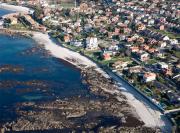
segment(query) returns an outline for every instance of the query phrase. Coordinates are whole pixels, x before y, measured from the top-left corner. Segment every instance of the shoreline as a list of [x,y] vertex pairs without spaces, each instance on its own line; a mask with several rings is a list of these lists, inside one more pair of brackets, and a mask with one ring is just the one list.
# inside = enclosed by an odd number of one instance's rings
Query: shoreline
[[[135,112],[127,102],[125,96],[118,92],[115,94],[111,94],[110,92],[106,92],[102,89],[107,89],[108,91],[110,87],[113,93],[115,89],[114,85],[111,81],[95,71],[94,72],[94,68],[86,69],[84,71],[80,71],[81,73],[82,82],[88,86],[87,91],[88,89],[88,93],[87,93],[81,97],[77,96],[74,97],[76,102],[76,104],[72,101],[67,100],[70,104],[74,105],[78,104],[82,107],[82,106],[85,107],[85,111],[81,110],[78,110],[78,106],[72,107],[72,111],[69,112],[69,116],[68,114],[67,116],[67,120],[70,117],[79,117],[91,119],[92,118],[87,116],[90,112],[94,110],[93,114],[95,119],[94,124],[98,124],[99,114],[102,118],[103,116],[106,117],[107,114],[109,118],[115,118],[114,121],[121,122],[121,120],[125,127],[125,124],[130,125],[134,130],[134,126],[139,126],[139,128],[142,126],[148,130],[147,126],[145,127],[143,122],[131,112]],[[22,130],[36,130],[36,127],[34,125],[37,121],[28,121],[27,117],[31,117],[32,116],[34,118],[38,112],[36,112],[33,108],[32,110],[34,114],[30,116],[28,116],[28,111],[25,111],[22,109],[16,111],[17,114],[20,114],[21,117],[18,117],[17,120],[12,121],[11,123],[7,123],[3,124],[2,129],[5,129],[6,131],[11,130],[10,127],[12,127],[12,130],[17,131]],[[61,110],[65,111],[67,109],[61,106],[64,106],[62,105],[60,106],[58,102],[55,107],[53,104],[54,102],[49,101],[49,104],[45,101],[46,102],[42,101],[42,103],[48,106],[49,105],[50,109],[54,110],[58,109],[60,114],[62,113]],[[38,129],[40,129],[44,130],[49,128],[48,122],[40,125]],[[20,107],[21,108],[25,108],[26,106],[31,104],[31,102],[26,102],[28,103],[17,104],[16,108]],[[51,119],[50,115],[47,115],[47,120],[49,117],[49,119],[52,123],[56,121]],[[42,104],[39,104],[35,102],[35,106],[39,108],[40,109]],[[93,98],[92,98],[85,96],[87,94],[93,94]],[[42,113],[41,112],[37,119],[42,118],[44,119],[42,115],[44,114]],[[45,108],[43,111],[48,114],[49,110]],[[36,47],[39,47],[36,43],[32,44]],[[90,126],[90,122],[88,122],[84,124]],[[23,123],[29,125],[26,127],[23,126]],[[98,108],[102,108],[103,107],[107,109],[103,110],[105,109],[100,109],[100,112]],[[62,122],[69,122],[65,120],[59,121]],[[57,101],[62,99],[57,97]],[[82,102],[77,102],[78,98]],[[21,116],[21,111],[25,114]],[[102,87],[96,87],[97,84]],[[34,81],[34,83],[38,83],[38,81]],[[120,97],[118,98],[120,99],[116,99],[116,96]],[[39,46],[44,50],[44,47]],[[56,60],[61,60],[61,59],[56,58]],[[11,83],[16,84],[16,81]],[[20,125],[17,128],[16,125]],[[149,128],[149,129],[153,130],[153,128]],[[49,53],[47,52],[47,53],[49,57]],[[103,104],[98,104],[100,102]],[[83,102],[83,105],[80,103]],[[66,107],[70,108],[69,107],[70,105]],[[31,82],[27,82],[28,84]],[[91,106],[87,105],[90,104]],[[104,115],[104,113],[106,114],[105,116]],[[53,126],[55,126],[54,123]],[[74,127],[76,127],[75,124]],[[53,58],[55,57],[50,57]],[[131,122],[133,121],[134,123]],[[58,124],[61,125],[60,123]],[[61,61],[60,62],[61,65]]]
[[[70,50],[64,47],[59,45],[51,39],[51,38],[48,34],[44,34],[39,32],[33,32],[32,35],[33,35],[32,38],[33,39],[39,44],[44,45],[46,50],[50,52],[53,57],[59,58],[67,62],[68,62],[73,65],[80,69],[85,69],[89,67],[94,67],[96,71],[97,71],[107,78],[110,78],[108,74],[106,73],[100,68],[98,66],[95,62],[93,62],[87,58],[83,56],[76,52]],[[60,51],[62,52],[59,52]]]
[[0,9],[11,10],[11,11],[20,12],[29,13],[30,9],[26,7],[19,6],[11,5],[4,3],[0,3]]
[[[136,110],[136,112],[140,118],[145,124],[145,126],[152,127],[157,127],[161,128],[163,132],[169,132],[171,129],[171,125],[165,116],[159,111],[149,105],[148,105],[146,101],[140,97],[137,97],[133,91],[131,89],[130,91],[128,87],[124,82],[120,81],[117,83],[120,85],[119,87],[120,93],[121,93],[127,97],[127,100],[130,105]],[[81,68],[95,67],[95,70],[99,72],[104,76],[107,78],[113,77],[112,74],[107,74],[103,69],[99,68],[95,62],[93,62],[84,56],[80,55],[79,53],[75,52],[63,47],[58,45],[54,42],[52,40],[48,34],[44,34],[39,32],[32,32],[33,36],[32,39],[33,39],[39,44],[43,44],[46,50],[50,51],[52,56],[59,58],[70,63],[78,68],[83,69]]]
[[[137,114],[139,118],[139,119],[143,121],[145,126],[154,128],[159,127],[163,132],[167,133],[171,131],[171,124],[160,111],[157,110],[148,105],[144,100],[136,96],[132,90],[128,90],[128,87],[123,82],[119,82],[118,84],[119,90],[112,92],[113,91],[104,90],[104,91],[112,94],[117,92],[118,91],[124,95],[126,96],[128,104],[134,108],[135,112],[134,114]],[[31,38],[40,45],[43,45],[46,50],[50,52],[51,55],[59,59],[61,59],[67,62],[81,70],[85,69],[89,67],[94,67],[97,72],[101,73],[104,77],[109,78],[113,76],[111,74],[107,74],[103,69],[98,67],[98,65],[87,58],[76,52],[70,50],[61,46],[56,44],[48,34],[46,34],[39,32],[33,32],[27,31],[27,34],[31,34],[33,35]],[[20,31],[18,32],[16,31],[11,33],[25,36],[25,35],[21,33],[26,33],[26,31]],[[14,30],[9,30],[12,31]]]
[[[128,90],[128,86],[123,82],[120,81],[118,84],[120,85],[119,87],[120,93],[121,93],[126,96],[128,102],[136,111],[136,112],[140,118],[145,124],[145,126],[152,127],[158,127],[162,129],[164,133],[165,132],[169,132],[171,129],[171,124],[160,111],[147,104],[144,100],[139,97],[136,97],[136,96],[132,90]],[[53,57],[60,58],[78,67],[81,65],[85,65],[87,67],[93,67],[97,68],[95,70],[99,72],[104,76],[106,76],[106,78],[108,78],[112,77],[112,73],[108,75],[105,71],[98,67],[96,63],[93,62],[87,58],[81,55],[80,54],[63,47],[58,45],[54,42],[51,39],[47,34],[39,33],[34,33],[32,38],[37,42],[41,44],[44,44],[46,50],[50,51]],[[74,62],[67,59],[72,59],[79,60],[79,62]]]

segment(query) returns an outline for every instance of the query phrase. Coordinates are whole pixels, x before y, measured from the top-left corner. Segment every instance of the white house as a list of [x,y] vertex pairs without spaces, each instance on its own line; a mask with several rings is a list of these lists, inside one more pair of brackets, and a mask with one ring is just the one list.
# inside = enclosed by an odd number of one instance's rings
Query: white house
[[97,49],[98,47],[98,41],[96,37],[90,37],[86,38],[86,48],[89,49]]
[[162,69],[168,69],[168,64],[167,64],[164,62],[160,62],[158,63],[158,67],[160,67]]
[[148,22],[148,25],[154,25],[155,21],[154,19],[150,19]]
[[118,45],[112,45],[108,47],[108,50],[113,51],[118,51],[119,49]]
[[161,48],[163,48],[167,46],[167,43],[163,41],[160,41],[159,44]]
[[162,38],[164,39],[162,40],[167,41],[171,39],[167,36],[166,36]]
[[171,45],[175,45],[178,44],[178,40],[176,39],[170,39],[170,43]]
[[149,54],[147,53],[148,52],[142,51],[138,53],[139,59],[142,61],[147,61],[149,58]]
[[148,73],[144,73],[143,77],[143,81],[146,82],[150,82],[156,80],[156,74],[154,73],[146,72]]

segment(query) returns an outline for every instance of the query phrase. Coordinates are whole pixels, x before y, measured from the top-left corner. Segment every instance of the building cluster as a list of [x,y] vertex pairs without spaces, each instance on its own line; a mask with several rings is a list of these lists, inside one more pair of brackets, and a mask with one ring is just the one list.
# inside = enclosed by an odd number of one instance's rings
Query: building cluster
[[[106,62],[111,69],[121,75],[127,80],[157,103],[161,107],[165,109],[180,107],[180,42],[180,2],[176,1],[162,0],[112,0],[111,2],[107,0],[89,1],[74,4],[76,5],[67,9],[61,7],[57,7],[52,4],[48,4],[48,1],[42,0],[30,0],[28,4],[35,5],[40,4],[42,11],[40,15],[43,24],[52,29],[52,34],[60,40],[73,47],[81,48],[85,51],[91,52],[92,56],[101,62]],[[35,28],[34,23],[30,21],[31,19],[25,15],[22,15],[25,17],[20,20],[27,22]],[[11,23],[16,23],[17,18],[13,17],[14,20],[11,20]],[[19,0],[18,2],[22,4],[24,0]]]
[[[69,10],[61,9],[53,9],[53,13],[49,12],[50,16],[43,18],[44,21],[48,20],[52,25],[57,26],[61,32],[61,36],[62,40],[71,45],[78,47],[82,47],[92,51],[100,51],[98,59],[111,62],[108,65],[115,71],[122,74],[128,81],[132,83],[149,96],[163,108],[167,108],[172,105],[179,108],[180,102],[180,94],[179,89],[180,75],[180,54],[179,50],[180,46],[179,42],[180,38],[179,34],[180,32],[180,26],[178,22],[180,19],[180,3],[171,1],[158,0],[155,2],[150,0],[132,1],[126,2],[122,0],[113,0],[113,2],[106,3],[108,2],[97,3],[93,2],[81,3],[80,6],[71,8]],[[129,60],[122,60],[121,56],[128,56]],[[119,58],[121,58],[114,61],[114,58]]]
[[17,26],[18,24],[22,24],[22,27],[26,27],[33,30],[36,30],[44,32],[46,31],[46,27],[36,22],[29,14],[21,13],[14,13],[10,14],[3,16],[4,17],[0,19],[4,22],[1,25],[5,26],[3,27]]

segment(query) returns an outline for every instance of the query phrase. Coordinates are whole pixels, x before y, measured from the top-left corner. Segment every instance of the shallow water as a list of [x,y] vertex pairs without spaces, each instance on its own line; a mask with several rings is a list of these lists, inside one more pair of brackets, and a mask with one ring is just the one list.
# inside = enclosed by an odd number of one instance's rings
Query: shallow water
[[[9,70],[0,72],[0,121],[13,118],[15,112],[14,111],[18,102],[35,101],[40,101],[53,100],[57,98],[62,98],[82,95],[83,96],[90,96],[86,85],[82,84],[81,80],[81,75],[80,71],[73,66],[61,60],[48,55],[46,51],[38,46],[33,40],[28,38],[17,36],[11,36],[0,34],[0,68],[4,67],[9,68],[9,66],[12,68],[21,68],[18,72]],[[0,10],[0,16],[10,12],[11,11]]]
[[[87,94],[86,86],[81,83],[81,78],[80,71],[72,66],[62,61],[51,56],[48,56],[46,52],[42,48],[38,48],[38,45],[32,40],[27,38],[19,37],[11,37],[7,35],[0,35],[0,66],[9,65],[19,67],[24,70],[18,73],[14,72],[0,72],[0,83],[4,83],[6,81],[10,81],[7,83],[13,84],[13,88],[10,87],[0,88],[1,95],[2,93],[7,96],[5,98],[2,94],[0,104],[5,103],[12,100],[9,99],[14,99],[13,101],[23,100],[27,100],[40,99],[48,97],[48,99],[55,96],[63,97],[79,95],[83,95]],[[25,91],[29,88],[32,88],[33,92],[31,90]],[[33,86],[28,84],[33,83]],[[25,90],[23,93],[23,88]]]

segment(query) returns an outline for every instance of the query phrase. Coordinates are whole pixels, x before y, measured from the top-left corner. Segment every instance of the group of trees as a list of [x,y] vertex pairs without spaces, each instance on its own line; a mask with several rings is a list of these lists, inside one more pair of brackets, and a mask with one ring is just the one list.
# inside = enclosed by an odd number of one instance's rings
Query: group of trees
[[38,6],[36,6],[35,5],[34,10],[33,18],[40,23],[42,23],[42,18],[44,14],[43,11],[42,7]]

